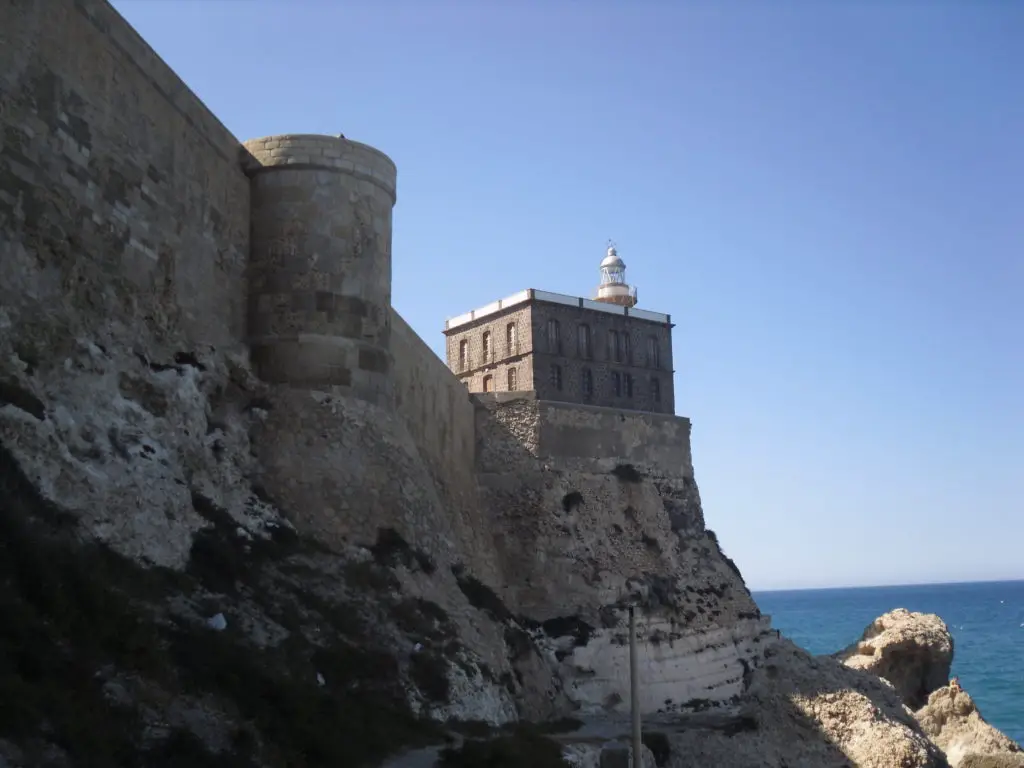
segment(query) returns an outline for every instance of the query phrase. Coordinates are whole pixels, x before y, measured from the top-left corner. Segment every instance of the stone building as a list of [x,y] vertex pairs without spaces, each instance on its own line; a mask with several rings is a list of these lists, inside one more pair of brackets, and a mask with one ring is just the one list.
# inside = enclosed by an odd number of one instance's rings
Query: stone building
[[445,328],[447,365],[471,392],[532,392],[544,400],[671,414],[675,412],[671,337],[672,325],[669,315],[636,308],[636,291],[625,281],[625,265],[611,244],[601,265],[601,281],[594,300],[528,289],[449,320]]

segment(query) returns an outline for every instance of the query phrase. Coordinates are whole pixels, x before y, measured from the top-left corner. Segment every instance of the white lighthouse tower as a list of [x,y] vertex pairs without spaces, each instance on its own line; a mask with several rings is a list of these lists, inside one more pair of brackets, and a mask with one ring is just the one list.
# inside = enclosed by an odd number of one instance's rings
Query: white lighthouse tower
[[632,307],[637,304],[637,296],[636,289],[629,286],[625,280],[625,273],[626,265],[618,255],[614,244],[610,240],[606,254],[600,265],[601,279],[595,300],[627,307]]

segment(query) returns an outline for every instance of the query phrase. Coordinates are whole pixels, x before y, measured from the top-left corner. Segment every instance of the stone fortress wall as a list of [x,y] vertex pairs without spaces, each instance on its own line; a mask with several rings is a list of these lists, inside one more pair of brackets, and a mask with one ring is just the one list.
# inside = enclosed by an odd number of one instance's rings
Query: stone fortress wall
[[[155,338],[164,340],[171,327],[181,343],[222,347],[239,344],[245,333],[246,274],[249,260],[250,185],[239,163],[240,143],[106,2],[41,1],[0,3],[0,227],[4,233],[0,306],[37,308],[41,343],[65,344],[74,334],[66,307],[72,302],[99,317],[132,316],[139,323],[153,327]],[[53,268],[31,285],[19,285],[16,278],[37,273],[33,250],[53,256]],[[153,308],[170,299],[174,316],[153,313]]]
[[[700,698],[725,699],[737,692],[738,668],[758,654],[750,645],[767,631],[750,597],[706,533],[689,455],[689,421],[671,416],[551,402],[530,395],[474,397],[391,307],[391,216],[396,197],[395,165],[377,150],[338,137],[287,135],[239,143],[109,5],[100,0],[0,2],[0,320],[24,348],[18,353],[28,367],[39,355],[57,360],[83,338],[118,355],[173,362],[203,352],[230,366],[226,353],[248,351],[257,373],[276,388],[256,453],[262,483],[301,530],[326,540],[371,543],[379,528],[392,527],[443,564],[463,563],[517,614],[543,621],[572,615],[599,629],[593,644],[554,654],[567,681],[580,681],[580,704],[620,695],[621,621],[610,619],[630,593],[644,599],[652,623],[686,616],[674,634],[692,638],[667,685],[686,692],[701,675],[698,661],[711,645],[723,667]],[[174,565],[188,553],[188,537],[161,562]],[[502,641],[479,635],[473,647],[497,649]],[[593,660],[596,647],[618,648]],[[116,536],[135,536],[126,524]],[[524,327],[518,343],[531,343]],[[176,494],[188,492],[163,479]]]
[[393,309],[391,315],[391,351],[394,361],[392,385],[396,412],[401,417],[442,492],[442,496],[464,509],[476,505],[476,410],[465,387],[448,369],[434,352]]
[[477,425],[481,445],[477,461],[481,472],[501,471],[524,449],[532,458],[558,460],[603,471],[626,464],[641,468],[655,468],[667,474],[692,478],[693,470],[690,449],[690,420],[684,417],[641,411],[625,411],[613,408],[543,400],[535,392],[473,394],[480,415]]

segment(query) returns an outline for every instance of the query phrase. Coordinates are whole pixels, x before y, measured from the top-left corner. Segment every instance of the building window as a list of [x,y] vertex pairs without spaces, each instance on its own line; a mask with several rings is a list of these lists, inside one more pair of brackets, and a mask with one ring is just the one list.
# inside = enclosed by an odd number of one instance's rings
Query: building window
[[491,332],[483,332],[482,345],[483,362],[486,364],[492,361]]
[[660,381],[657,377],[652,377],[650,383],[651,400],[655,403],[660,403],[661,397]]
[[517,391],[517,372],[515,368],[510,368],[507,372],[507,387],[508,391],[512,392]]
[[582,381],[581,383],[582,393],[585,400],[590,400],[593,396],[593,375],[591,369],[585,368],[582,372]]
[[493,375],[488,375],[483,378],[483,390],[486,394],[494,391],[493,380]]
[[578,326],[578,353],[581,358],[588,359],[592,358],[591,345],[591,330],[588,324],[582,324]]
[[555,364],[551,366],[551,384],[557,391],[561,391],[563,387],[562,370],[561,366]]
[[624,332],[614,332],[614,358],[615,362],[629,362],[629,336]]
[[647,338],[647,361],[648,367],[657,369],[660,368],[660,351],[657,338],[653,336]]
[[627,364],[632,364],[630,344],[630,337],[628,333],[624,332],[620,334],[622,344],[622,354],[621,359]]
[[506,330],[506,336],[507,352],[509,356],[518,355],[517,327],[515,323],[508,323]]
[[468,354],[468,340],[461,340],[459,343],[459,366],[460,370],[465,370],[467,366]]
[[622,393],[622,385],[621,374],[618,372],[612,372],[613,392],[616,397],[621,397]]
[[625,392],[627,398],[633,398],[633,376],[629,373],[624,374]]
[[618,340],[618,333],[613,330],[609,330],[607,338],[607,344],[606,357],[608,361],[617,360]]
[[548,348],[550,352],[560,354],[561,350],[560,325],[558,319],[549,319],[547,323]]

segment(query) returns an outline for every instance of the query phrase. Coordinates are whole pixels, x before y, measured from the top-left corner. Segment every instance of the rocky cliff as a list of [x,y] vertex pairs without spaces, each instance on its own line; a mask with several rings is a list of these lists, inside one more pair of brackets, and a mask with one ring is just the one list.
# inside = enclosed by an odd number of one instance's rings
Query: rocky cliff
[[[522,717],[553,719],[575,712],[622,710],[625,602],[634,598],[644,606],[645,672],[650,675],[651,709],[698,707],[719,687],[728,699],[745,691],[765,631],[738,574],[722,557],[713,538],[693,519],[684,537],[671,529],[668,491],[651,478],[620,478],[610,471],[570,478],[586,504],[567,510],[565,477],[538,476],[514,492],[517,512],[545,527],[571,529],[515,536],[521,526],[495,518],[496,542],[489,551],[471,547],[474,535],[445,507],[407,432],[392,413],[360,401],[265,386],[250,374],[244,355],[207,349],[160,353],[144,326],[98,321],[92,329],[70,304],[62,309],[83,331],[66,345],[33,345],[37,315],[5,303],[0,421],[4,531],[2,639],[6,657],[16,660],[0,685],[17,710],[2,709],[0,728],[12,764],[100,764],[121,754],[142,754],[154,766],[176,754],[231,756],[241,764],[319,765],[334,760],[377,759],[397,748],[440,737],[436,723],[453,719],[502,723]],[[548,583],[513,577],[524,546],[566,553],[583,571],[552,572]],[[614,520],[627,527],[644,567],[617,566],[601,536]],[[715,620],[747,611],[752,630]],[[518,593],[532,585],[551,596],[531,604]],[[597,573],[581,556],[583,551],[605,561]],[[360,535],[372,523],[373,539]]]
[[[263,270],[260,294],[250,290],[252,158],[105,2],[0,3],[0,121],[0,445],[3,536],[0,637],[8,664],[0,681],[0,751],[12,764],[162,764],[184,760],[269,765],[372,764],[388,753],[441,735],[439,723],[552,719],[582,711],[621,712],[624,699],[624,605],[639,601],[653,649],[644,660],[652,682],[646,708],[692,708],[740,696],[769,636],[740,577],[705,529],[688,460],[676,468],[614,462],[615,452],[636,452],[654,428],[641,425],[599,465],[565,466],[505,432],[516,425],[477,405],[396,315],[376,319],[392,356],[394,401],[369,402],[340,387],[268,385],[253,373],[246,333],[253,313],[277,333],[345,306],[344,334],[364,310],[353,296],[313,290],[327,273],[313,270],[294,240],[268,245],[268,263],[288,255],[299,276]],[[385,218],[367,218],[356,182],[354,214],[331,225],[337,248],[382,259],[376,293],[386,296],[390,234]],[[476,430],[485,453],[501,444],[514,453],[518,471],[477,469]],[[378,355],[364,362],[380,373],[388,360]],[[670,442],[688,455],[688,431]],[[305,177],[314,196],[319,176]]]
[[[525,397],[505,401],[473,400],[398,316],[317,287],[346,276],[317,269],[316,239],[287,231],[265,252],[267,272],[256,302],[249,281],[252,157],[105,2],[90,0],[0,3],[0,512],[0,766],[371,766],[396,755],[403,765],[473,765],[511,755],[533,766],[621,758],[626,706],[626,607],[640,606],[641,673],[650,757],[661,765],[816,765],[939,766],[944,759],[891,689],[869,673],[810,656],[776,637],[705,522],[689,453],[688,420],[560,406]],[[323,320],[352,336],[363,315],[373,314],[379,353],[355,361],[390,381],[373,403],[338,385],[269,384],[253,373],[246,329],[254,311],[290,344],[296,323]],[[356,214],[331,226],[332,246],[389,259],[390,232],[358,202],[363,179],[351,187]],[[384,270],[372,281],[377,297],[389,294]],[[346,380],[340,362],[329,380]],[[295,356],[312,371],[321,361]]]

